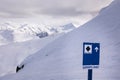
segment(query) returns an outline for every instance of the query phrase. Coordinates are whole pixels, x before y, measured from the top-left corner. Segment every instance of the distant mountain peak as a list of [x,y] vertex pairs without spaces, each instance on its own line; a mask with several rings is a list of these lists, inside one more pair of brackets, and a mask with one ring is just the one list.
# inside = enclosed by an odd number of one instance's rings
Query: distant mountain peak
[[[33,39],[36,37],[42,38],[50,35],[61,33],[65,33],[70,31],[74,29],[75,28],[73,24],[72,23],[66,24],[62,26],[47,26],[42,24],[38,25],[40,24],[26,23],[21,23],[9,22],[5,22],[1,24],[0,25],[0,31],[4,31],[4,34],[5,34],[6,29],[8,31],[6,32],[11,31],[12,31],[12,33],[13,37],[11,38],[14,38],[12,42],[21,41],[23,41]],[[10,39],[10,35],[8,33],[5,35],[3,35],[2,32],[0,35],[4,37],[2,38],[9,37]]]

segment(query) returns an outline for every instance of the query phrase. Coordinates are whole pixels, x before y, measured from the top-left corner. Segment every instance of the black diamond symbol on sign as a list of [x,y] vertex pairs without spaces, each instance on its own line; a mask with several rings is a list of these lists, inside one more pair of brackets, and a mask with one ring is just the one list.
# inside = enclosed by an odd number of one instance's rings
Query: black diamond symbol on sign
[[87,45],[86,50],[89,52],[90,51],[90,47],[88,46]]

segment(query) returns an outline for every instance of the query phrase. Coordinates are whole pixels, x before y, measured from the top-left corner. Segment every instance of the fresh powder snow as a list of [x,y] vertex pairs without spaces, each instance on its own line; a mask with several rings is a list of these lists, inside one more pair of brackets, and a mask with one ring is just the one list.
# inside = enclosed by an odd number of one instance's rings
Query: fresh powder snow
[[0,78],[0,80],[87,80],[87,69],[83,69],[82,60],[83,62],[83,42],[97,42],[101,44],[100,59],[100,65],[98,69],[94,69],[93,72],[93,79],[96,80],[119,80],[120,78],[120,62],[119,64],[120,58],[120,54],[119,56],[120,48],[119,50],[120,44],[120,36],[119,38],[120,30],[120,12],[119,10],[120,6],[120,2],[119,0],[115,0],[106,8],[100,12],[98,16],[89,22],[82,26],[58,38],[45,46],[36,53],[32,55],[31,55],[27,58],[20,64],[24,64],[24,68],[19,71],[18,73],[11,74]]

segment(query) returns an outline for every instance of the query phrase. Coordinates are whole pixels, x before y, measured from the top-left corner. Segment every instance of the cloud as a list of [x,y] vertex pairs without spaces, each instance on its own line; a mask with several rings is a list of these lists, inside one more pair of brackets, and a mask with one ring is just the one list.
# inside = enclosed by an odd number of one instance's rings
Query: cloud
[[7,17],[10,18],[15,18],[32,17],[37,17],[42,15],[53,16],[53,17],[56,16],[78,16],[82,14],[96,13],[97,12],[102,8],[109,4],[112,0],[0,0],[0,17],[7,18]]

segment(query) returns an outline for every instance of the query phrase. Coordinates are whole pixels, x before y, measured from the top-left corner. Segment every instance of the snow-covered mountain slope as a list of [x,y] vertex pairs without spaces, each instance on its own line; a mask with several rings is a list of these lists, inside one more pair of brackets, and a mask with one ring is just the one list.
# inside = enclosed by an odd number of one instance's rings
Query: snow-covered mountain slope
[[53,42],[49,44],[45,47],[39,51],[35,54],[30,57],[32,58],[30,58],[24,62],[23,62],[25,66],[22,70],[15,74],[8,75],[0,78],[0,80],[87,80],[87,70],[82,68],[83,67],[82,64],[83,54],[82,56],[83,48],[83,42],[98,42],[101,44],[100,57],[100,65],[99,69],[94,69],[93,72],[93,79],[98,80],[119,80],[120,78],[120,70],[119,72],[120,66],[119,60],[120,62],[120,54],[119,56],[120,48],[119,50],[120,44],[120,36],[119,38],[120,30],[120,21],[119,23],[120,17],[120,12],[119,10],[120,6],[120,2],[119,0],[115,0],[112,4],[101,12],[100,12],[99,16],[98,16],[92,20],[81,27],[77,29],[76,29],[69,33],[65,35],[60,37]]
[[8,74],[15,73],[16,71],[16,66],[20,65],[20,64],[26,57],[35,53],[44,47],[48,44],[56,39],[61,36],[65,34],[58,34],[60,35],[49,36],[45,38],[32,40],[30,41],[20,42],[8,44],[9,45],[0,46],[0,76],[2,76],[6,74]]
[[2,45],[6,44],[10,42],[13,42],[14,38],[13,33],[12,35],[13,31],[11,30],[4,30],[0,31],[0,45]]
[[41,38],[51,35],[60,33],[64,32],[68,32],[76,28],[75,27],[72,23],[66,25],[58,26],[52,27],[54,26],[48,26],[44,25],[40,24],[42,25],[37,24],[27,23],[23,23],[23,24],[11,22],[6,22],[8,23],[1,23],[0,26],[0,36],[1,36],[0,40],[1,44],[0,42],[1,45],[6,43],[15,42],[20,42],[33,39],[37,37]]

